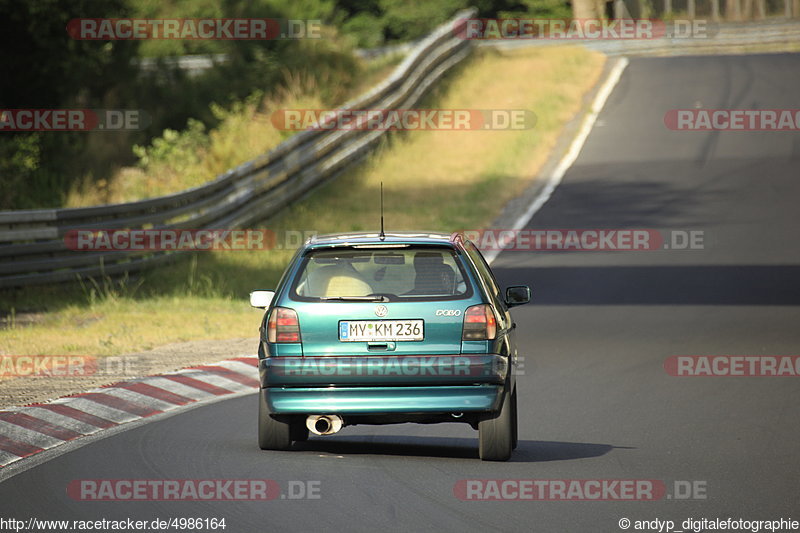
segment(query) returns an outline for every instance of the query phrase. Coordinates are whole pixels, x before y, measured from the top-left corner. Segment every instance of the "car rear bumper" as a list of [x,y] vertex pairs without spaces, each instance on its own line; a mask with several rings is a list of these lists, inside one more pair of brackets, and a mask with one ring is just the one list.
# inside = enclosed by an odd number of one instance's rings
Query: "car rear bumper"
[[493,411],[499,409],[504,389],[503,385],[483,384],[463,386],[427,386],[423,387],[405,386],[375,387],[273,387],[263,389],[269,412],[276,414],[316,414],[369,415],[398,413],[409,414],[442,413],[457,413],[483,411]]
[[503,384],[510,370],[508,357],[495,354],[455,354],[457,355],[373,356],[324,356],[312,357],[292,356],[263,358],[259,360],[259,373],[262,388],[279,387],[291,387],[406,386]]

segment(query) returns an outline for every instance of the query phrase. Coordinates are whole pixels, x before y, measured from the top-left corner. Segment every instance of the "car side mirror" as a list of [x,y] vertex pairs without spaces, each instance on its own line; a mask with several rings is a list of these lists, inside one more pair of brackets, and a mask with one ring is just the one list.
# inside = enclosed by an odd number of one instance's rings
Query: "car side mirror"
[[529,286],[523,285],[518,286],[511,286],[506,289],[505,296],[505,301],[508,307],[516,306],[528,303],[531,298],[531,291]]
[[249,293],[251,307],[266,309],[270,304],[275,295],[275,291],[269,290],[256,290]]

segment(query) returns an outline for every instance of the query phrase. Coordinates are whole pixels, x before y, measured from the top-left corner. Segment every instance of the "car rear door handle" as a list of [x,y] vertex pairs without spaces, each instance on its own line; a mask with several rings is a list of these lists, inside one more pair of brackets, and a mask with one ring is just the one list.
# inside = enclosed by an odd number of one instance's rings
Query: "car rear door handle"
[[373,351],[394,351],[396,347],[395,342],[368,342],[367,345],[368,350]]

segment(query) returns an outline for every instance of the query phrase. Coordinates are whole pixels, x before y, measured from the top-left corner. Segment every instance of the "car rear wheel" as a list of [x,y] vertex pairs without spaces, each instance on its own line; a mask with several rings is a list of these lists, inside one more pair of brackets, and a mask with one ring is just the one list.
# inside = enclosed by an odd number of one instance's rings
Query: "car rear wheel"
[[512,450],[517,448],[518,442],[518,424],[517,401],[517,392],[515,387],[512,397]]
[[290,432],[292,441],[298,441],[303,442],[308,440],[309,436],[309,430],[305,423],[304,417],[297,417],[291,424]]
[[497,412],[485,416],[479,422],[479,455],[481,460],[490,461],[506,461],[510,458],[513,447],[514,436],[513,419],[514,404],[513,393],[505,395],[501,409]]
[[258,435],[259,445],[262,450],[285,450],[290,448],[292,442],[291,433],[291,424],[287,421],[276,419],[272,417],[268,411],[266,402],[265,391],[260,389],[259,394]]

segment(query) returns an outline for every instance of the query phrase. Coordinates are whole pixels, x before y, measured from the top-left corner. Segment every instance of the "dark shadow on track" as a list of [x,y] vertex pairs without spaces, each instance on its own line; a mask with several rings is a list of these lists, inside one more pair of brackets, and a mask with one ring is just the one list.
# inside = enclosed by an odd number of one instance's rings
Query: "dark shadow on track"
[[[293,452],[321,452],[345,455],[386,455],[397,456],[478,459],[477,439],[436,437],[376,436],[312,438],[305,442],[298,442],[293,445]],[[521,462],[530,463],[581,459],[602,456],[614,449],[631,449],[626,447],[621,447],[605,444],[520,440],[517,448],[512,455],[511,462]]]
[[693,228],[710,223],[701,206],[726,192],[721,186],[698,191],[697,182],[689,184],[676,183],[669,177],[676,172],[684,173],[696,171],[690,163],[650,162],[645,170],[639,165],[627,165],[623,163],[573,166],[570,172],[570,181],[562,182],[545,205],[526,227],[533,229],[563,229],[570,228],[593,229],[620,229],[624,228],[655,229],[666,227]]
[[632,266],[500,268],[496,272],[501,282],[530,284],[533,291],[532,302],[537,305],[745,305],[790,306],[800,305],[800,265],[725,265],[721,266]]

